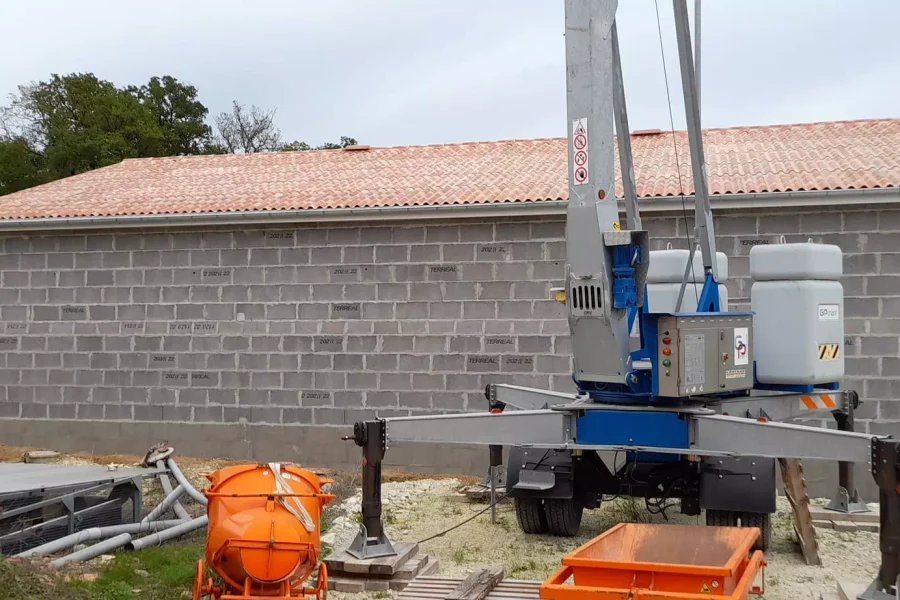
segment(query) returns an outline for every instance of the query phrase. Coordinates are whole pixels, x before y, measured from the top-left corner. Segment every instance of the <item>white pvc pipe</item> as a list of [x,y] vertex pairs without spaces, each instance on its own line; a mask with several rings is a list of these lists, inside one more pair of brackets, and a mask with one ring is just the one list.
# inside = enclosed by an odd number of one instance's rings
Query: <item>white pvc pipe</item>
[[136,534],[148,533],[176,526],[184,522],[180,520],[164,520],[150,523],[136,523],[86,529],[41,545],[15,555],[20,558],[24,557],[39,556],[56,553],[82,543],[112,537],[123,533]]
[[101,555],[115,550],[131,542],[132,537],[129,533],[124,533],[107,540],[100,542],[82,550],[67,555],[50,562],[51,567],[57,568],[71,562],[84,561],[89,560]]
[[179,485],[167,495],[158,506],[153,509],[141,522],[151,522],[156,520],[178,501],[179,497],[185,492],[184,486]]
[[[191,516],[179,501],[176,501],[172,506],[173,511],[178,519],[187,520],[191,520]],[[173,492],[172,486],[168,476],[166,473],[160,473],[158,477],[159,480],[164,492],[167,496]],[[166,469],[165,460],[162,459],[156,462],[157,469]]]
[[177,482],[184,487],[186,493],[193,499],[202,505],[206,506],[208,502],[207,498],[200,492],[195,489],[186,478],[174,460],[171,457],[167,459],[167,465]]
[[181,524],[132,541],[129,539],[129,548],[132,550],[139,550],[143,548],[160,545],[164,542],[175,538],[190,532],[207,526],[209,518],[205,515]]

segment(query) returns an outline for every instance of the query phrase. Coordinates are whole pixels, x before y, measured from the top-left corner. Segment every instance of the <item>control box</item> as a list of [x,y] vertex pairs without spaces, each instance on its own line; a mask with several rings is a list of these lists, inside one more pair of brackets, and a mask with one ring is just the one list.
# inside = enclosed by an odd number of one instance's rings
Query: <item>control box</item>
[[735,312],[731,313],[705,313],[670,315],[660,317],[657,322],[657,366],[656,375],[658,387],[657,395],[663,397],[682,397],[748,390],[753,387],[753,313]]

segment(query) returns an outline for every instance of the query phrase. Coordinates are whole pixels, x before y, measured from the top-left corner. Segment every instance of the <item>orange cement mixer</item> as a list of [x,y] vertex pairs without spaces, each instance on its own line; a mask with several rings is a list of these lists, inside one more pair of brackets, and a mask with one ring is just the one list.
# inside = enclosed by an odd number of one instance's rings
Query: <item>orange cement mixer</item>
[[[206,476],[212,484],[203,492],[207,499],[208,527],[205,557],[198,562],[193,594],[193,600],[295,599],[311,594],[323,600],[327,593],[327,572],[324,564],[319,565],[320,547],[320,518],[322,507],[335,497],[322,491],[322,485],[332,482],[293,465],[271,463],[227,467]],[[304,583],[318,566],[318,574],[313,587],[305,587]]]

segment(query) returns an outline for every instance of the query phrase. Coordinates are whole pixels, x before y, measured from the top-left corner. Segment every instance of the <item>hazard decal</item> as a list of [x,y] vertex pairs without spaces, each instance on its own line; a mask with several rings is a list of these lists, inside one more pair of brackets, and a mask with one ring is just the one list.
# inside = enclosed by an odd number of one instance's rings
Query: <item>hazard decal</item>
[[702,593],[706,594],[710,594],[712,593],[711,589],[708,584],[705,581],[701,586],[699,591]]
[[818,356],[819,360],[834,360],[840,358],[840,344],[819,344],[818,349]]

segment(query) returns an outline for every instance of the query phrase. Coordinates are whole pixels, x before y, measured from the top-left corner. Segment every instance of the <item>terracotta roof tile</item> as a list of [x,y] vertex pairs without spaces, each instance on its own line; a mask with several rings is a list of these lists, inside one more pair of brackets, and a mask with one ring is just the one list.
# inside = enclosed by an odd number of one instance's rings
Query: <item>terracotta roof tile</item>
[[[557,200],[567,198],[566,139],[537,139],[458,144],[263,154],[136,159],[0,197],[0,219],[24,218],[174,214],[236,211],[474,204]],[[892,119],[706,130],[704,136],[710,192],[717,195],[745,193],[897,187],[900,183],[900,119]],[[637,184],[640,197],[663,197],[694,193],[686,133],[650,133],[632,137]]]

